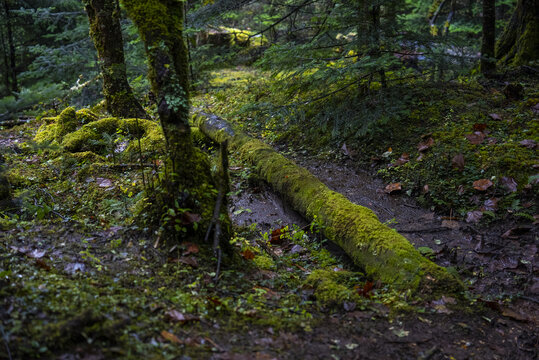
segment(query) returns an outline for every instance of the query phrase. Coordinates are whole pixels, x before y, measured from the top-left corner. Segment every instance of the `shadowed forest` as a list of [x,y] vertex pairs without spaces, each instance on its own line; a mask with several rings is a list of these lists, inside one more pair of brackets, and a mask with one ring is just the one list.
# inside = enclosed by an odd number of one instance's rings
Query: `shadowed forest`
[[539,355],[539,210],[537,204],[539,189],[539,2],[533,0],[0,0],[0,359],[102,360],[107,359],[258,359],[536,359]]

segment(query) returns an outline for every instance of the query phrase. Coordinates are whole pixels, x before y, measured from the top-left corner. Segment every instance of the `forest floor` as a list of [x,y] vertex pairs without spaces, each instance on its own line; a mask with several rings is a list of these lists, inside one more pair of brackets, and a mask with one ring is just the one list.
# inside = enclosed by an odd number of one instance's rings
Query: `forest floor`
[[501,219],[486,226],[442,215],[419,206],[411,196],[384,192],[385,183],[338,149],[323,156],[311,156],[303,148],[281,142],[275,148],[312,172],[333,189],[376,212],[380,220],[402,233],[427,257],[459,274],[470,290],[461,300],[446,295],[430,302],[392,291],[391,286],[368,279],[338,250],[326,242],[317,224],[309,224],[295,213],[232,153],[230,171],[232,179],[230,213],[236,225],[235,244],[236,254],[224,262],[219,282],[215,284],[215,260],[208,250],[187,241],[168,249],[156,245],[155,236],[133,223],[133,211],[143,188],[140,170],[116,166],[114,158],[96,164],[31,142],[40,123],[36,122],[0,131],[0,143],[10,168],[10,177],[21,211],[2,217],[0,237],[0,359],[196,359],[534,359],[538,357],[539,333],[537,225],[514,218]]

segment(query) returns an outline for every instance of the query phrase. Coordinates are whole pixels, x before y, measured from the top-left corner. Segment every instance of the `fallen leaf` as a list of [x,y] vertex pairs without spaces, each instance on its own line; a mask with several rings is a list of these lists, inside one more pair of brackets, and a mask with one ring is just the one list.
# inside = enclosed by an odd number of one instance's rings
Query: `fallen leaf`
[[112,181],[110,179],[102,178],[96,178],[96,183],[99,187],[108,188],[112,187],[113,185]]
[[36,249],[32,251],[25,254],[28,256],[28,257],[38,259],[42,258],[45,255],[46,251],[44,250],[40,250]]
[[527,315],[519,313],[511,309],[502,307],[502,314],[503,316],[511,318],[515,320],[523,322],[527,322],[531,320],[530,319]]
[[408,162],[409,162],[409,154],[407,153],[403,153],[400,157],[400,158],[395,161],[395,162],[390,165],[392,166],[400,166]]
[[467,213],[466,222],[469,223],[478,223],[481,219],[483,215],[484,214],[480,211],[476,211],[478,210],[474,211],[471,211]]
[[530,149],[534,149],[535,148],[537,144],[536,141],[529,139],[524,140],[520,141],[520,145]]
[[305,250],[302,246],[296,244],[296,245],[293,246],[290,251],[290,254],[294,254],[302,252]]
[[425,153],[420,153],[418,157],[417,156],[416,161],[418,161],[418,162],[423,160],[424,154]]
[[464,166],[465,162],[464,161],[464,157],[462,153],[458,153],[460,154],[455,155],[452,160],[452,164],[453,168],[458,169],[456,170],[462,171],[464,170]]
[[360,295],[364,297],[368,298],[372,297],[372,291],[374,287],[374,283],[369,281],[366,281],[363,285],[363,286],[358,285],[354,286],[354,288],[358,293]]
[[181,245],[187,250],[182,254],[185,256],[189,255],[190,254],[196,254],[200,252],[198,245],[195,244],[190,242],[185,242]]
[[463,185],[459,185],[458,189],[457,190],[457,194],[459,195],[463,195],[465,191],[465,189]]
[[196,321],[200,320],[199,316],[188,314],[184,314],[176,310],[170,310],[166,312],[165,313],[165,318],[167,321],[176,322],[183,324],[187,322]]
[[434,139],[431,137],[425,141],[421,142],[418,146],[418,150],[419,152],[423,152],[427,150],[434,145]]
[[482,132],[486,129],[487,125],[488,124],[480,123],[475,123],[473,126],[473,130],[476,131]]
[[386,193],[391,194],[402,190],[402,188],[401,183],[391,183],[386,186],[384,190]]
[[539,103],[538,103],[532,107],[532,111],[535,115],[539,115]]
[[162,331],[161,332],[161,336],[165,339],[178,344],[182,344],[185,343],[181,340],[175,335],[171,333],[164,330]]
[[490,115],[489,113],[489,116],[491,119],[499,121],[502,120],[501,116],[495,113],[491,113]]
[[85,268],[85,265],[82,263],[69,263],[64,267],[64,271],[72,275],[76,273],[77,272],[84,272]]
[[474,189],[478,190],[479,191],[485,191],[493,185],[492,181],[488,179],[479,179],[481,180],[474,181],[473,184]]
[[485,134],[479,131],[477,131],[472,134],[469,134],[465,135],[466,139],[472,144],[476,145],[480,144],[484,141],[485,137]]
[[514,178],[510,177],[502,177],[500,180],[501,183],[504,188],[511,192],[516,192],[518,184],[516,182]]
[[423,194],[427,194],[429,191],[429,185],[427,184],[423,186],[422,192]]
[[255,258],[255,255],[250,249],[246,249],[240,253],[244,259],[251,260]]
[[182,257],[178,259],[178,262],[184,264],[189,265],[194,268],[198,268],[199,265],[196,259],[197,258],[191,257],[182,256]]
[[511,238],[515,239],[519,237],[518,236],[530,231],[532,229],[529,227],[522,226],[518,227],[515,227],[508,230],[501,235],[502,238]]
[[343,143],[342,147],[341,148],[342,153],[347,156],[351,157],[350,152],[347,147],[346,144],[347,143]]
[[181,217],[181,221],[182,225],[189,225],[191,224],[200,222],[202,218],[201,217],[199,214],[192,213],[188,211],[187,211],[183,213]]
[[284,234],[286,233],[286,227],[282,227],[272,231],[270,239],[270,243],[273,244],[281,244],[283,241]]
[[490,198],[492,199],[487,199],[483,204],[483,205],[480,210],[483,211],[493,211],[497,210],[498,206],[497,204],[498,204],[499,199],[497,198]]
[[460,228],[459,222],[458,221],[450,220],[443,220],[441,224],[442,227],[448,228],[456,230]]
[[44,260],[40,259],[36,259],[35,262],[36,265],[41,268],[47,271],[50,271],[51,269],[51,268]]

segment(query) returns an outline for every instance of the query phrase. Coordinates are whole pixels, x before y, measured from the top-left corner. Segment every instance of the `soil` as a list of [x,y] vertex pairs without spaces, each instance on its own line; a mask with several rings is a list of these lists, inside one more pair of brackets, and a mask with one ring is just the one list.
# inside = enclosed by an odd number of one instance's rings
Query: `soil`
[[[537,359],[539,346],[537,226],[502,223],[482,229],[459,221],[449,222],[440,215],[421,208],[405,195],[388,195],[383,192],[384,185],[369,173],[356,168],[352,160],[327,161],[296,154],[294,159],[317,176],[331,188],[342,193],[358,204],[368,206],[383,220],[405,235],[417,247],[432,248],[431,258],[441,265],[454,267],[469,285],[471,307],[467,310],[450,306],[456,300],[448,297],[428,303],[415,304],[421,311],[394,311],[380,303],[359,310],[354,304],[345,304],[337,309],[322,308],[312,312],[313,318],[309,327],[275,329],[255,322],[247,323],[224,317],[217,317],[183,325],[176,333],[183,341],[166,348],[168,356],[158,354],[153,358],[190,359],[487,359]],[[57,224],[37,225],[23,231],[18,228],[0,234],[0,245],[12,251],[7,257],[18,256],[21,263],[29,251],[46,251],[47,269],[36,259],[36,267],[43,271],[57,269],[67,281],[77,279],[76,271],[91,279],[102,275],[80,254],[90,246],[107,275],[128,287],[136,287],[122,276],[133,276],[141,279],[157,276],[159,267],[170,261],[170,254],[164,254],[143,241],[147,235],[133,228],[112,227],[89,234],[74,222],[63,221]],[[257,222],[259,231],[265,232],[289,224],[306,225],[305,221],[288,207],[266,185],[256,182],[238,183],[238,176],[231,176],[235,181],[231,209],[233,220],[239,225],[246,226]],[[7,336],[13,329],[5,327],[14,312],[27,311],[46,322],[54,322],[54,318],[36,309],[20,309],[19,298],[0,298],[0,317],[3,342],[0,346],[0,359],[22,358],[13,346],[14,340]],[[102,348],[94,346],[83,337],[77,339],[69,349],[55,352],[53,358],[65,360],[78,359],[88,360],[130,358],[130,350],[116,347]],[[1,144],[16,151],[18,143],[23,141],[17,130],[2,131]],[[146,335],[142,329],[140,334],[129,334],[144,343],[165,343],[163,337]],[[256,285],[272,273],[260,270],[246,275],[246,280]],[[125,308],[119,307],[117,317],[137,317]],[[121,239],[121,246],[113,252],[107,247],[113,239]],[[147,316],[155,316],[161,310],[143,308]],[[108,287],[96,283],[92,284],[105,296]],[[507,230],[518,227],[510,236],[502,236]],[[278,295],[287,289],[273,289]],[[67,329],[75,334],[78,328]],[[8,285],[0,279],[0,286]],[[135,260],[141,257],[146,261]]]

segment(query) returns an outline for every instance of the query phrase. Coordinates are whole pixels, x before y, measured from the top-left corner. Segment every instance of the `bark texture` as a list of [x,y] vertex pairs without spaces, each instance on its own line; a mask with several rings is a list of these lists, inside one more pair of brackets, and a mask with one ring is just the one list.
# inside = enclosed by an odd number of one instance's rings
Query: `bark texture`
[[3,0],[3,4],[4,10],[6,31],[7,39],[9,54],[9,64],[10,86],[10,91],[14,93],[16,97],[19,90],[18,85],[16,66],[16,60],[15,47],[12,28],[11,19],[11,14],[8,2],[7,0]]
[[[189,121],[189,81],[187,49],[183,37],[183,3],[178,0],[122,0],[128,15],[134,22],[144,43],[149,64],[148,75],[158,108],[158,112],[166,142],[170,160],[169,173],[174,174],[173,188],[179,189],[180,193],[170,194],[170,197],[188,195],[190,200],[181,207],[188,207],[201,214],[204,220],[211,221],[216,199],[214,191],[215,185],[211,175],[209,162],[206,155],[194,146]],[[221,231],[223,239],[228,239],[231,232],[230,222],[225,210]],[[200,230],[205,230],[203,225]]]
[[241,157],[254,165],[261,176],[278,192],[286,199],[293,208],[311,221],[316,219],[322,226],[327,237],[342,248],[351,257],[354,262],[365,270],[366,274],[402,290],[411,290],[417,293],[432,295],[443,293],[456,293],[464,289],[461,282],[444,269],[422,256],[403,236],[380,222],[374,213],[369,209],[352,203],[342,195],[331,190],[305,169],[287,159],[262,142],[237,131],[223,120],[217,117],[199,113],[197,117],[197,123],[202,132],[217,142],[228,140],[231,147],[239,153]]
[[517,6],[509,22],[496,45],[496,58],[500,60],[503,64],[514,65],[523,65],[539,59],[539,0],[518,0]]
[[134,95],[131,88],[128,83],[127,79],[123,46],[123,41],[120,23],[120,10],[117,0],[84,0],[85,8],[89,19],[90,27],[90,35],[96,48],[103,78],[103,91],[106,101],[106,107],[108,112],[114,116],[128,118],[148,118],[146,113]]
[[482,0],[483,12],[482,35],[481,57],[480,64],[480,70],[483,75],[487,75],[495,72],[496,65],[495,62],[495,23],[496,19],[495,12],[495,0]]

